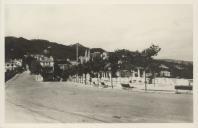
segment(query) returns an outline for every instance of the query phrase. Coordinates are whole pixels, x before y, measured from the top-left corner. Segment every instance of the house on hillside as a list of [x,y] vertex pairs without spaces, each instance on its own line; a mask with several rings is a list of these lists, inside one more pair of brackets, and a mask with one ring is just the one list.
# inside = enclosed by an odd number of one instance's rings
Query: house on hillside
[[167,65],[162,64],[158,67],[160,68],[159,76],[162,77],[171,77],[171,72],[169,71],[169,67],[165,66]]
[[104,60],[108,60],[109,58],[109,53],[108,52],[104,52],[101,54],[101,58]]
[[57,64],[57,65],[62,71],[67,70],[70,66],[71,64],[66,60],[55,60],[55,64]]
[[92,62],[95,58],[100,57],[101,57],[101,53],[99,52],[94,52],[90,54],[91,56],[91,57]]
[[37,77],[38,78],[35,79],[40,81],[39,77],[38,76],[40,76],[40,78],[42,77],[42,79],[41,80],[46,81],[53,81],[54,79],[54,58],[52,56],[48,56],[50,57],[40,54],[34,54],[36,55],[32,55],[30,56],[34,58],[32,62],[31,63],[31,69],[32,71],[35,70],[39,73]]
[[49,67],[53,68],[54,66],[54,60],[52,56],[48,57],[44,56],[42,57],[41,57],[37,60],[39,61],[41,66],[45,68],[45,67]]
[[86,63],[91,60],[93,61],[94,59],[98,57],[104,60],[108,59],[109,57],[109,56],[108,52],[96,52],[90,53],[90,49],[85,51],[85,55],[83,56],[79,56],[80,65],[81,64],[82,64]]
[[31,57],[35,58],[40,64],[42,68],[49,67],[49,68],[53,68],[54,66],[54,59],[51,55],[50,57],[44,55],[38,54],[34,54],[36,55],[31,55]]
[[9,70],[13,70],[19,67],[22,67],[22,59],[15,59],[5,62],[5,72]]
[[78,61],[74,60],[70,60],[69,63],[74,66],[79,64]]
[[80,63],[82,64],[87,62],[90,61],[91,56],[90,53],[90,49],[85,51],[85,55],[83,56],[79,56]]

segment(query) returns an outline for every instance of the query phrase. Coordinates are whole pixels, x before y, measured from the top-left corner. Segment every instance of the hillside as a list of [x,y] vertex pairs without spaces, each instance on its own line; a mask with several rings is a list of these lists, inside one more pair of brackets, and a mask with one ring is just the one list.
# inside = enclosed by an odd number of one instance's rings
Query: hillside
[[[78,44],[66,45],[59,44],[55,42],[51,42],[47,40],[36,39],[30,40],[20,37],[21,38],[13,37],[5,37],[5,59],[7,60],[11,58],[21,58],[26,54],[42,54],[44,49],[50,47],[50,53],[54,58],[59,59],[65,59],[67,58],[72,59],[76,59],[76,45]],[[157,59],[158,62],[162,63],[166,63],[186,65],[191,65],[194,63],[191,61],[176,60],[168,59]],[[85,52],[86,48],[87,49],[89,48],[78,43],[79,51],[79,55],[83,56]],[[101,48],[90,48],[90,51],[93,52],[104,52],[105,50]]]
[[177,64],[188,65],[192,65],[194,63],[191,61],[185,61],[181,60],[167,59],[158,59],[158,61],[165,62],[167,62]]
[[[44,50],[48,48],[49,53],[56,59],[65,59],[70,58],[68,59],[75,60],[76,58],[76,46],[77,44],[69,45],[65,45],[59,44],[55,42],[51,42],[46,40],[36,39],[32,40],[28,40],[24,38],[20,37],[21,38],[11,37],[5,37],[5,61],[6,61],[12,58],[21,58],[26,54],[42,54]],[[154,62],[157,64],[162,64],[168,67],[170,72],[172,72],[172,76],[174,77],[179,76],[183,78],[187,78],[192,79],[193,77],[193,62],[189,61],[176,60],[166,59],[158,59]],[[89,49],[89,48],[80,44],[78,44],[79,53],[79,56],[84,56],[85,52],[85,50]],[[90,48],[91,53],[96,52],[103,52],[105,51],[101,48]]]
[[[76,57],[76,44],[70,45],[65,45],[59,44],[55,42],[51,42],[46,40],[36,39],[32,40],[28,40],[24,38],[20,37],[21,38],[11,37],[5,37],[5,59],[7,60],[11,58],[21,58],[26,54],[39,54],[43,53],[43,50],[49,47],[50,47],[50,54],[56,59],[64,59],[68,58],[71,59],[75,59]],[[86,49],[88,49],[88,47],[86,47],[80,44],[78,44],[79,48],[79,55],[84,55]],[[99,48],[91,48],[91,52],[99,51],[100,52],[104,51],[103,49]]]

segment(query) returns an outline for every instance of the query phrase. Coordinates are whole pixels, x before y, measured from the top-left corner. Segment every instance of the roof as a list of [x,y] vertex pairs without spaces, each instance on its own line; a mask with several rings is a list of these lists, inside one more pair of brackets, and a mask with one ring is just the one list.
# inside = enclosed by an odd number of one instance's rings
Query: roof
[[169,67],[165,66],[167,65],[162,64],[158,67],[164,69],[169,69]]
[[182,70],[184,68],[178,65],[175,65],[175,68],[179,70]]

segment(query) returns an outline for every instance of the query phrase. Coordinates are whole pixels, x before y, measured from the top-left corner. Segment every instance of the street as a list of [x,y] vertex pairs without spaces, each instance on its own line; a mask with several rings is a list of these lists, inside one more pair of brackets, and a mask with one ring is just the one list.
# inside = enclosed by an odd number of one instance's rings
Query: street
[[119,90],[108,88],[101,88],[77,85],[73,83],[67,82],[38,82],[34,80],[34,76],[31,75],[27,72],[23,72],[25,73],[19,74],[10,80],[5,84],[6,88],[5,115],[6,123],[83,123],[81,122],[90,123],[162,123],[193,122],[193,94],[179,94],[157,93],[153,93],[137,92],[129,90]]

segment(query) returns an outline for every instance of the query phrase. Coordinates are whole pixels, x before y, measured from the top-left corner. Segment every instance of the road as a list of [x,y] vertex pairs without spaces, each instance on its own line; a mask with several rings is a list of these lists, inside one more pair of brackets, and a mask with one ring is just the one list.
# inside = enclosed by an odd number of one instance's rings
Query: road
[[173,122],[171,123],[182,122],[193,122],[193,94],[178,94],[156,93],[135,92],[130,90],[102,89],[102,88],[83,86],[77,85],[67,82],[38,82],[34,80],[34,76],[30,75],[27,71],[23,73],[18,75],[13,78],[6,83],[5,114],[6,123],[77,123],[83,123],[81,122],[90,123],[160,123]]

